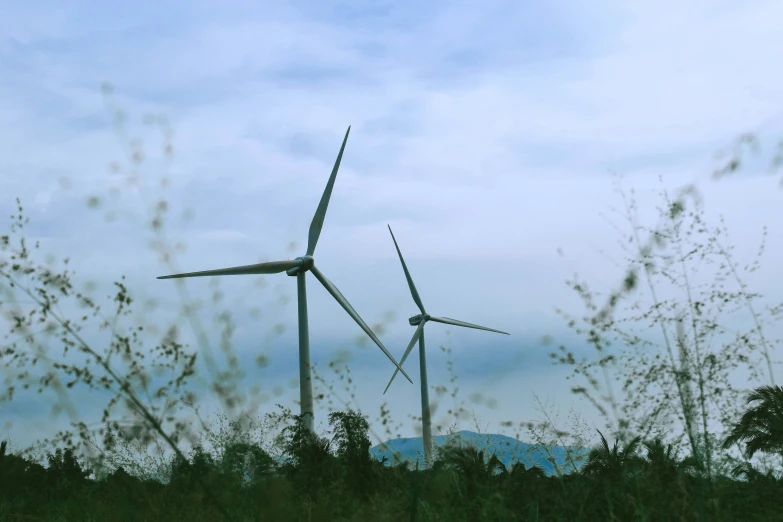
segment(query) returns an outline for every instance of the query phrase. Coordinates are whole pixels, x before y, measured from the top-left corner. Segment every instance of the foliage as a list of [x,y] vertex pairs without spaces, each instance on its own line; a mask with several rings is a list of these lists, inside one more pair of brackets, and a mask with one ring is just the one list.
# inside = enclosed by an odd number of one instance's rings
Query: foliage
[[360,413],[352,411],[345,412],[333,412],[329,414],[329,424],[333,427],[334,433],[333,441],[337,444],[336,455],[340,465],[343,479],[352,493],[363,498],[368,498],[374,490],[376,485],[375,469],[370,454],[371,443],[368,435],[369,423]]
[[[372,468],[387,487],[357,495],[352,483],[339,481],[340,475],[327,467],[343,457],[330,455],[326,437],[306,436],[309,430],[299,431],[300,422],[287,432],[291,450],[298,452],[298,460],[287,463],[290,469],[281,475],[269,473],[249,484],[242,484],[225,475],[226,465],[199,447],[191,453],[189,461],[174,460],[169,484],[140,480],[120,468],[102,480],[80,479],[69,482],[68,477],[84,476],[75,460],[69,460],[65,452],[51,456],[52,465],[43,475],[55,477],[66,490],[52,492],[52,487],[26,488],[18,485],[33,485],[43,469],[9,453],[3,460],[3,487],[0,491],[0,517],[19,509],[36,517],[49,517],[60,511],[67,498],[81,498],[79,504],[64,508],[76,519],[78,513],[110,513],[103,520],[169,519],[222,520],[209,497],[199,492],[192,480],[197,473],[208,483],[216,497],[232,506],[234,516],[246,519],[260,516],[262,520],[295,520],[308,517],[327,520],[408,520],[414,513],[417,520],[481,520],[532,519],[599,520],[613,517],[630,520],[663,520],[680,517],[697,519],[701,504],[703,515],[712,520],[774,520],[778,511],[760,501],[783,494],[783,480],[745,468],[749,483],[724,476],[713,482],[711,491],[704,488],[688,466],[677,461],[660,439],[645,441],[636,439],[621,447],[616,440],[611,447],[601,433],[601,443],[593,449],[583,471],[561,477],[545,475],[539,467],[529,468],[518,462],[507,468],[493,455],[486,459],[483,451],[471,446],[446,448],[431,470],[407,470],[402,467],[384,466]],[[353,412],[340,412],[343,420],[357,414]],[[319,465],[321,474],[304,475]],[[636,454],[641,447],[647,449],[645,457]],[[8,462],[21,463],[9,469]]]
[[[728,233],[724,223],[717,227],[708,225],[693,190],[684,190],[674,199],[663,189],[659,226],[655,228],[639,226],[635,201],[618,188],[630,226],[624,246],[631,268],[620,290],[611,293],[602,308],[588,284],[576,277],[568,283],[584,301],[588,312],[580,321],[560,310],[577,334],[584,335],[596,351],[597,361],[578,360],[565,346],[551,355],[558,363],[574,366],[574,374],[584,378],[595,393],[584,386],[572,386],[572,392],[586,398],[606,419],[606,426],[621,440],[627,441],[636,437],[653,438],[654,433],[678,432],[683,435],[673,443],[677,449],[684,438],[697,469],[709,476],[716,475],[717,438],[722,440],[729,425],[739,414],[741,392],[729,381],[729,370],[746,367],[751,380],[762,379],[762,371],[756,363],[757,355],[766,363],[766,379],[773,381],[771,350],[775,343],[764,335],[764,326],[781,318],[781,306],[768,308],[761,315],[753,305],[761,296],[750,292],[724,238]],[[738,333],[732,341],[714,341],[729,332],[722,325],[723,317],[744,307],[755,321],[751,331]],[[614,317],[620,303],[644,288],[652,302],[646,310],[638,300],[630,304],[625,317]],[[664,299],[658,287],[660,281],[683,289],[683,299]],[[612,385],[611,370],[620,373],[624,398],[619,398]],[[642,323],[657,329],[662,343],[656,342],[648,326],[637,333],[629,325]],[[716,267],[712,284],[699,282],[706,272],[706,267]],[[747,274],[757,270],[764,247],[763,241],[756,261],[745,268]],[[718,422],[725,430],[714,434],[708,427]],[[610,348],[616,343],[626,348],[619,355]],[[697,205],[689,210],[685,203],[691,198]],[[642,232],[648,232],[649,240],[643,241]],[[733,281],[736,289],[729,288],[728,281]]]
[[331,451],[331,443],[329,439],[317,435],[309,430],[302,415],[293,415],[294,423],[284,428],[285,440],[284,450],[289,459],[282,467],[286,475],[300,494],[312,499],[319,493],[322,488],[329,484],[334,477],[334,457]]
[[745,456],[749,459],[758,451],[783,454],[783,386],[762,386],[752,391],[747,398],[748,405],[759,400],[757,405],[750,408],[744,413],[738,423],[734,426],[730,435],[726,438],[723,447],[727,448],[739,442],[746,442]]

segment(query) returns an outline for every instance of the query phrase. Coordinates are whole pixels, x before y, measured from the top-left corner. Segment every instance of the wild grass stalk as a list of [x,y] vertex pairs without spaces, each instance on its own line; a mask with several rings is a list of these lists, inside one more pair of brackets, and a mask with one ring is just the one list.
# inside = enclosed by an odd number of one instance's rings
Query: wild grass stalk
[[[314,364],[315,400],[328,411],[329,429],[316,436],[305,428],[304,419],[282,406],[256,421],[254,415],[265,398],[257,385],[247,395],[240,385],[244,374],[231,342],[235,327],[229,307],[214,316],[227,368],[221,369],[184,280],[175,285],[182,303],[180,314],[198,343],[199,352],[188,352],[179,341],[179,325],[130,324],[134,297],[123,277],[115,285],[110,318],[86,292],[75,291],[66,257],[61,271],[37,261],[22,231],[28,222],[19,199],[9,234],[0,238],[4,260],[0,261],[2,308],[10,329],[0,356],[8,378],[1,400],[7,401],[37,385],[38,394],[51,387],[59,397],[58,408],[70,416],[72,431],[62,431],[38,445],[49,467],[25,459],[34,446],[12,455],[5,440],[0,448],[0,518],[24,514],[46,520],[296,520],[734,520],[739,514],[769,521],[779,512],[762,504],[783,492],[783,483],[770,468],[764,474],[749,462],[756,452],[783,455],[783,388],[774,386],[772,342],[764,332],[765,325],[780,318],[781,305],[760,313],[726,241],[726,225],[710,228],[699,209],[697,193],[691,186],[673,198],[663,189],[659,227],[649,228],[638,225],[635,202],[619,189],[630,226],[628,264],[622,284],[599,306],[587,284],[576,277],[567,283],[584,300],[588,313],[580,321],[561,311],[571,327],[595,348],[598,361],[579,360],[564,345],[552,358],[569,366],[590,385],[571,388],[605,418],[607,432],[587,454],[580,449],[589,446],[586,425],[572,412],[573,432],[565,431],[536,396],[545,420],[519,423],[555,468],[550,477],[540,467],[501,462],[487,433],[485,447],[447,445],[437,449],[434,469],[409,469],[406,462],[388,466],[370,457],[371,437],[379,443],[402,433],[402,423],[394,425],[386,403],[375,421],[386,433],[377,433],[358,406],[356,385],[345,356],[329,361],[330,383]],[[445,346],[449,384],[434,386],[433,413],[448,395],[455,403],[435,423],[437,431],[453,435],[471,412],[460,399],[450,348]],[[151,245],[169,271],[179,272],[175,259],[186,247],[169,239],[165,226],[171,205],[163,198],[155,200],[146,222],[153,234]],[[126,152],[128,177],[148,196],[139,171],[147,155],[125,129],[125,117],[106,89],[107,103],[114,114],[115,130]],[[219,430],[199,413],[200,397],[187,386],[196,378],[196,354],[203,354],[210,379],[207,388],[221,406]],[[78,384],[98,393],[112,392],[97,430],[83,421],[70,394]],[[756,379],[761,375],[751,357],[758,351],[765,362],[770,385],[755,388],[743,415],[741,393],[728,382],[728,370],[745,366]],[[733,306],[748,310],[754,329],[714,348],[714,337],[729,332],[718,319]],[[616,317],[618,306],[643,284],[653,302],[647,310],[632,302],[629,317]],[[83,332],[93,318],[111,336],[103,353],[93,347]],[[660,329],[662,345],[621,326],[645,321]],[[163,118],[146,120],[162,132],[164,157],[173,158],[172,134]],[[707,290],[694,277],[694,267],[716,266],[714,280]],[[683,290],[681,300],[664,299],[658,291],[659,279]],[[162,333],[160,344],[151,350],[142,348],[143,331]],[[61,310],[67,297],[85,310],[77,320]],[[624,381],[620,394],[611,385],[618,360]],[[719,452],[744,447],[741,464]],[[85,357],[84,366],[65,363],[69,351]],[[60,356],[42,338],[53,337],[65,348]],[[566,466],[560,465],[551,449],[566,448]],[[609,352],[614,340],[629,348],[621,355]],[[176,375],[155,389],[152,383],[168,371]],[[745,272],[756,271],[765,242]],[[689,453],[680,460],[678,448],[686,437]],[[87,205],[99,209],[104,199],[92,195]],[[140,458],[154,442],[158,457]],[[223,294],[214,286],[213,305],[220,305]],[[381,334],[389,317],[371,326]],[[258,354],[258,366],[268,365],[268,356]],[[480,419],[473,413],[474,428],[481,435]],[[124,416],[115,412],[118,403],[125,407]],[[33,309],[23,309],[20,294]],[[247,291],[262,286],[259,278]],[[729,279],[738,289],[726,289]]]

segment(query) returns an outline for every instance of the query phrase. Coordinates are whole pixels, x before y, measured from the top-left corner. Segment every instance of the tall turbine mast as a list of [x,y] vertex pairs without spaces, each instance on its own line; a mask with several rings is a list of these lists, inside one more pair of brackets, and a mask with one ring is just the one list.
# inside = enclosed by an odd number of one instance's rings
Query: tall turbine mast
[[[419,345],[422,421],[423,443],[424,447],[425,467],[429,468],[432,464],[432,448],[431,413],[428,395],[426,360],[424,336],[423,332],[425,324],[429,321],[489,331],[509,335],[505,332],[445,317],[432,317],[426,311],[412,279],[390,226],[387,225],[393,240],[405,274],[413,299],[421,313],[408,319],[411,326],[418,326],[401,360],[400,365],[404,363],[418,339]],[[384,391],[384,395],[388,390],[397,374],[396,369]]]
[[308,238],[308,247],[305,255],[292,260],[275,261],[229,268],[157,277],[161,279],[229,275],[264,274],[273,274],[285,271],[287,275],[297,278],[300,380],[300,397],[301,413],[309,430],[314,431],[314,413],[310,356],[305,273],[310,271],[325,288],[374,342],[405,377],[412,383],[410,378],[333,283],[327,279],[315,265],[313,256],[321,231],[334,184],[350,130],[349,125],[329,179],[310,226]]

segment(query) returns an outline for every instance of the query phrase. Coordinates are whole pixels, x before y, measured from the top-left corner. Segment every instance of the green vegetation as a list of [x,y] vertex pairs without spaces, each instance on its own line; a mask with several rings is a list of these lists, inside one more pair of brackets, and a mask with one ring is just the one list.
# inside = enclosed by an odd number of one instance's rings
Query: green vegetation
[[[216,459],[198,446],[187,460],[172,459],[166,483],[130,475],[122,466],[94,481],[69,449],[49,456],[49,468],[10,454],[0,459],[0,516],[4,520],[28,519],[51,520],[410,520],[777,520],[783,483],[771,474],[763,475],[749,466],[736,471],[734,479],[721,476],[708,482],[693,460],[678,461],[660,439],[643,443],[637,437],[620,449],[616,441],[611,448],[602,435],[602,445],[592,450],[585,466],[578,473],[547,477],[540,468],[517,463],[507,468],[493,455],[488,456],[472,447],[449,447],[440,452],[432,470],[411,470],[406,466],[387,466],[370,457],[366,420],[356,412],[332,412],[329,421],[334,426],[333,439],[314,437],[298,416],[287,414],[291,424],[284,430],[283,445],[291,460],[278,464],[260,445],[224,440],[222,457]],[[763,406],[768,412],[767,422],[781,422],[780,413],[773,410],[783,399],[783,387],[768,388]],[[751,437],[749,445],[768,435]],[[753,430],[754,423],[739,430]],[[7,449],[3,442],[0,455]]]
[[[196,354],[178,342],[178,326],[141,325],[131,314],[134,300],[123,279],[115,283],[114,316],[108,318],[87,292],[75,291],[65,259],[59,272],[53,260],[40,264],[22,234],[26,222],[20,201],[8,235],[0,236],[0,307],[9,326],[0,354],[7,381],[0,404],[32,388],[54,390],[60,398],[55,408],[71,416],[72,429],[40,442],[44,459],[31,447],[13,453],[7,441],[0,443],[0,520],[201,521],[229,520],[420,521],[552,521],[780,520],[783,494],[783,388],[774,384],[772,352],[776,342],[765,337],[764,327],[780,317],[783,306],[767,307],[761,314],[725,239],[726,228],[706,225],[693,189],[672,198],[664,191],[660,226],[650,230],[636,224],[635,203],[621,192],[630,224],[628,269],[619,287],[601,306],[578,276],[568,283],[586,303],[587,314],[579,320],[561,311],[570,326],[596,349],[597,361],[580,360],[563,345],[552,356],[556,363],[570,365],[588,384],[571,388],[602,414],[607,426],[584,462],[571,455],[574,472],[549,475],[518,462],[506,468],[493,453],[470,447],[447,447],[438,451],[433,469],[421,470],[379,462],[370,456],[371,438],[385,440],[351,404],[355,398],[349,368],[337,360],[330,366],[351,395],[345,401],[315,368],[314,379],[325,386],[317,400],[328,403],[330,432],[316,435],[306,429],[303,419],[283,407],[256,424],[251,420],[263,399],[259,387],[243,392],[239,364],[230,342],[234,327],[229,309],[216,314],[227,370],[220,369],[181,280],[176,284],[183,302],[183,315],[194,332],[213,379],[208,388],[220,401],[229,429],[216,430],[198,415],[199,397],[187,387],[195,373]],[[540,446],[587,447],[585,435],[563,431],[549,415],[542,424],[519,423]],[[80,419],[71,395],[75,386],[111,395],[97,429]],[[169,204],[161,198],[149,219],[161,261],[174,273],[173,257],[181,248],[170,248],[163,231]],[[720,318],[737,307],[747,311],[754,322],[751,330],[713,347],[713,337],[726,332]],[[618,318],[617,307],[643,285],[654,301],[647,311],[634,301],[627,317]],[[95,319],[98,331],[111,334],[107,349],[100,354],[80,333]],[[733,387],[728,370],[745,367],[756,384],[751,391]],[[145,157],[131,139],[127,147],[130,177],[135,177]],[[657,277],[683,290],[684,299],[663,298]],[[59,306],[69,298],[85,310],[77,319],[66,317]],[[717,266],[713,284],[704,286],[695,276],[696,265],[702,276],[708,266]],[[143,332],[163,332],[158,347],[141,347]],[[622,395],[611,388],[610,370],[624,374]],[[660,348],[645,335],[652,327],[659,329],[665,342]],[[379,421],[393,437],[389,411],[382,407]],[[192,410],[202,426],[197,430],[182,410]],[[168,132],[164,132],[166,157],[174,154]],[[50,351],[52,336],[63,349],[62,356]],[[157,460],[142,456],[152,444],[157,448]],[[87,204],[100,209],[103,199],[92,195]],[[645,332],[633,333],[626,325],[644,324]],[[461,406],[451,410],[457,423],[465,412]],[[161,385],[152,385],[168,372],[176,375]],[[118,135],[126,140],[120,116],[116,117]],[[63,360],[68,355],[85,359],[83,365]],[[627,351],[609,352],[613,341]],[[449,391],[444,387],[434,387],[438,397]],[[214,305],[223,297],[215,289]]]

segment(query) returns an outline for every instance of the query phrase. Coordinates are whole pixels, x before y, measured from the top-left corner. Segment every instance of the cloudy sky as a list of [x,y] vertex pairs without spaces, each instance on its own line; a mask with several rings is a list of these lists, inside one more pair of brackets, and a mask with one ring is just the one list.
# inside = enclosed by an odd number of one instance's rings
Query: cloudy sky
[[[7,217],[19,196],[31,221],[25,233],[41,242],[41,262],[47,253],[69,258],[77,288],[92,281],[96,300],[111,314],[112,283],[124,275],[142,320],[160,325],[144,341],[145,351],[158,343],[166,325],[178,320],[181,340],[197,351],[200,323],[221,369],[226,367],[216,315],[230,309],[235,323],[233,346],[246,373],[243,390],[258,386],[264,398],[260,415],[282,403],[297,411],[296,281],[283,275],[188,279],[183,286],[156,276],[291,258],[304,254],[309,226],[348,124],[352,128],[315,257],[319,269],[332,280],[398,360],[414,330],[406,319],[417,313],[386,226],[391,224],[428,312],[509,331],[507,336],[431,323],[426,328],[430,385],[452,387],[446,361],[451,358],[461,401],[476,414],[482,430],[500,432],[500,421],[541,421],[534,392],[559,416],[564,430],[569,409],[578,410],[590,427],[604,427],[592,406],[570,394],[569,367],[552,365],[548,353],[562,342],[578,355],[594,358],[594,350],[555,313],[557,307],[581,318],[586,308],[564,281],[577,273],[595,290],[606,293],[619,286],[626,266],[620,245],[630,229],[614,184],[619,174],[626,190],[636,189],[639,225],[654,227],[661,191],[696,185],[711,226],[724,215],[738,264],[752,261],[767,225],[768,243],[759,270],[744,279],[766,304],[783,302],[783,286],[773,270],[783,262],[783,191],[767,170],[783,128],[783,74],[777,66],[783,5],[770,0],[750,3],[720,2],[472,2],[205,2],[131,3],[82,1],[5,5],[0,29],[0,209]],[[393,367],[350,318],[312,276],[307,276],[312,360],[336,387],[316,409],[317,423],[326,428],[327,399],[363,410],[380,436],[385,430],[376,419],[385,402],[395,424],[394,435],[415,436],[420,413],[416,351],[405,365],[416,385],[398,377],[386,397],[382,393]],[[14,425],[2,427],[20,447],[67,424],[68,417],[51,417],[54,393],[20,393],[0,410]],[[716,182],[710,175],[724,160],[717,157],[743,132],[758,133],[762,152],[733,177]],[[75,389],[82,420],[97,422],[107,397]],[[332,359],[347,360],[357,393],[354,401],[327,366]],[[184,296],[204,303],[192,323],[178,318]],[[161,198],[169,204],[162,236],[148,226]],[[747,310],[725,320],[730,336],[753,325]],[[185,245],[167,265],[154,250],[154,241]],[[445,413],[455,402],[449,396],[440,401],[434,420],[445,428],[455,421]],[[215,412],[218,402],[200,383],[202,412]],[[660,281],[659,297],[686,298],[683,290]],[[94,329],[83,334],[102,350],[108,338]],[[650,340],[660,342],[662,330],[639,324]],[[63,314],[80,314],[73,302],[62,302]],[[650,293],[642,288],[633,298],[650,305]],[[216,306],[210,300],[217,283],[224,299]],[[141,313],[149,299],[159,303],[155,311]],[[781,327],[771,325],[767,334],[780,339]],[[475,429],[475,422],[466,418],[457,428]],[[210,369],[199,365],[199,375],[209,381]],[[254,362],[262,353],[269,361],[264,368]],[[712,280],[706,267],[695,279]],[[541,344],[547,334],[556,344]]]

